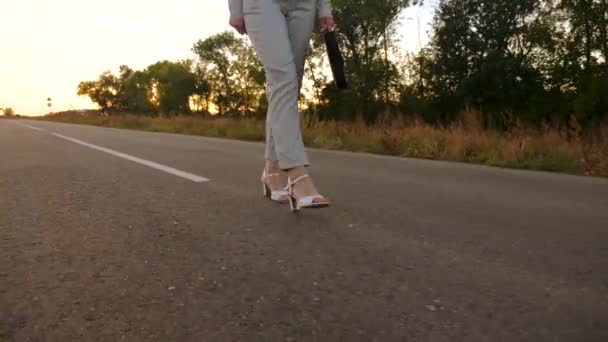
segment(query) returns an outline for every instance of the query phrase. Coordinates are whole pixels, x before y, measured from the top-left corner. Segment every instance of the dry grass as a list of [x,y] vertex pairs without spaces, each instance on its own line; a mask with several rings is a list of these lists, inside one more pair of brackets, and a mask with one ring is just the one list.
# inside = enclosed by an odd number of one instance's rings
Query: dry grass
[[[408,157],[466,162],[502,167],[552,171],[608,177],[608,121],[590,131],[583,132],[574,121],[567,130],[554,127],[531,128],[516,124],[509,132],[501,133],[483,129],[478,114],[473,111],[466,111],[458,122],[448,127],[434,127],[416,120],[383,120],[375,126],[368,126],[361,119],[351,123],[339,122],[323,122],[307,119],[303,121],[305,142],[307,146],[319,148],[383,154]],[[168,118],[154,118],[134,115],[104,116],[90,113],[83,115],[70,112],[65,112],[42,118],[48,120],[129,129],[198,135],[252,141],[264,141],[264,122],[252,119],[206,118],[183,116]]]

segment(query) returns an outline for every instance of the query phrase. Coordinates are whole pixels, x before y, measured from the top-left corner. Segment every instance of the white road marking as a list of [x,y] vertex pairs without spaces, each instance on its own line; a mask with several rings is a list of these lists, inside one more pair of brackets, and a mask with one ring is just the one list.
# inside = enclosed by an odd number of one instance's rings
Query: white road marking
[[146,160],[133,156],[89,143],[76,139],[56,133],[53,133],[53,135],[62,139],[94,149],[121,158],[137,163],[186,179],[190,180],[197,183],[206,182],[210,181],[209,179],[202,177],[151,161]]
[[33,126],[28,125],[24,125],[25,127],[38,131],[44,131],[44,129]]

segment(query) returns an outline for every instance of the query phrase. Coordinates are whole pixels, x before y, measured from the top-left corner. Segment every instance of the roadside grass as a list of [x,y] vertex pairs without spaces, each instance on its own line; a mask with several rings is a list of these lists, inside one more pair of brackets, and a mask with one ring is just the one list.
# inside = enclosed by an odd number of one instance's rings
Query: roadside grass
[[[608,121],[584,132],[575,124],[568,129],[547,125],[540,128],[535,128],[518,125],[505,133],[483,129],[477,113],[473,111],[463,112],[461,120],[447,127],[432,126],[415,119],[409,120],[400,119],[384,120],[373,126],[366,125],[362,120],[350,122],[319,121],[307,118],[303,119],[303,137],[307,146],[316,148],[380,154],[416,158],[465,162],[499,167],[551,171],[584,175],[608,177]],[[206,136],[251,141],[264,141],[265,122],[251,118],[218,118],[187,116],[163,117],[151,117],[126,114],[122,115],[102,116],[94,112],[81,113],[63,112],[38,118],[42,120],[127,129]]]

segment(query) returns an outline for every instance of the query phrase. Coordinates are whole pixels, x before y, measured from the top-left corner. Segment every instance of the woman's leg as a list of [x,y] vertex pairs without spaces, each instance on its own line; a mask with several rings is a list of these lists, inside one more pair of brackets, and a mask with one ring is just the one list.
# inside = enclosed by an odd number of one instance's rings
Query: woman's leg
[[[281,172],[278,159],[275,148],[274,140],[272,134],[272,126],[271,113],[270,110],[267,114],[266,123],[266,128],[265,165],[264,175],[270,175],[277,174],[280,176],[267,177],[264,181],[272,191],[276,191],[283,190],[287,183],[287,179]],[[270,86],[267,86],[267,93],[270,94]],[[280,201],[287,200],[286,196]]]
[[[269,100],[269,111],[267,119],[267,169],[275,167],[277,159],[280,169],[289,170],[290,178],[294,180],[305,174],[308,161],[304,148],[300,127],[300,115],[298,111],[298,103],[304,68],[305,57],[314,26],[317,0],[245,0],[244,7],[246,27],[258,55],[265,67],[267,76]],[[319,195],[310,178],[305,178],[294,187],[294,193],[297,198]],[[327,198],[317,198],[314,202],[328,202]]]
[[[269,109],[266,118],[266,135],[265,158],[267,162],[267,166],[271,165],[271,169],[267,168],[267,172],[278,172],[279,168],[278,163],[278,158],[276,152],[274,140],[272,134],[272,126],[271,113]],[[269,100],[271,88],[267,80],[267,94]]]
[[293,7],[288,10],[286,17],[289,37],[291,45],[299,81],[299,87],[301,87],[304,71],[305,60],[314,28],[317,10],[317,0],[301,0],[292,2]]
[[300,116],[298,111],[299,89],[299,79],[288,29],[286,1],[262,0],[247,0],[243,3],[247,30],[258,55],[265,67],[269,86],[269,101],[267,149],[267,159],[278,160],[281,170],[290,169],[300,166],[308,165],[308,159],[305,152],[300,129]]
[[[315,23],[317,10],[317,0],[301,0],[290,2],[290,7],[286,14],[289,36],[294,56],[294,61],[298,78],[298,90],[300,90],[304,72],[305,60]],[[310,177],[306,178],[294,186],[294,192],[297,198],[302,198],[308,196],[314,196],[319,194]],[[289,170],[288,174],[290,179],[294,180],[306,174],[308,170],[303,166],[299,166]],[[315,201],[322,202],[328,202],[327,198],[319,198]]]

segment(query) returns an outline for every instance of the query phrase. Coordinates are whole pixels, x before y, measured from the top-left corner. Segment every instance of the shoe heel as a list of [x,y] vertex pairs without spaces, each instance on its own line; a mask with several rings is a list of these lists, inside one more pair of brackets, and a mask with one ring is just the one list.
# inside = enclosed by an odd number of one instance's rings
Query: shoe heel
[[296,197],[290,196],[289,197],[290,208],[293,214],[294,213],[299,213],[300,209],[298,206]]
[[262,179],[262,188],[263,196],[267,198],[271,198],[271,192],[267,184]]

